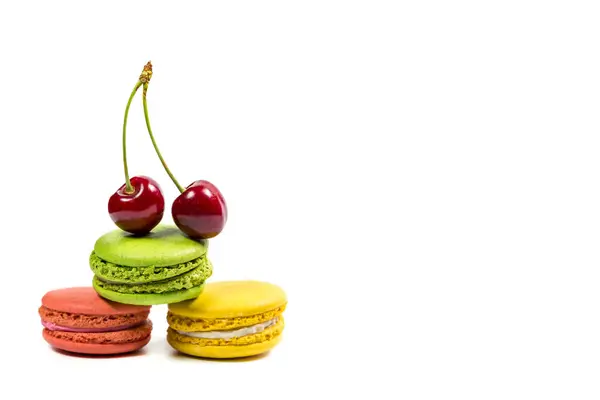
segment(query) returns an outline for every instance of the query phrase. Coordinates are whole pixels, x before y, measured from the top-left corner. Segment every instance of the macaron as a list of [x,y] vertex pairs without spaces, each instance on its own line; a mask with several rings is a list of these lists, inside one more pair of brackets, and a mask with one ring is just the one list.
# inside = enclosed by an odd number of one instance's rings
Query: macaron
[[203,290],[205,281],[212,275],[212,265],[207,257],[208,241],[202,239],[194,240],[185,235],[176,226],[160,225],[147,235],[136,236],[120,230],[111,231],[98,238],[89,259],[90,267],[94,274],[93,286],[100,296],[116,302],[137,305],[154,305],[178,302],[198,297]]
[[86,354],[118,354],[131,352],[141,349],[151,340],[152,323],[148,318],[151,307],[128,305],[111,302],[100,297],[92,287],[73,287],[49,291],[43,296],[38,311],[43,327],[43,337],[53,347],[70,352]]
[[189,355],[208,358],[236,358],[256,355],[269,351],[280,342],[284,326],[283,313],[287,305],[286,293],[279,287],[271,283],[255,281],[226,281],[207,284],[201,296],[195,299],[168,305],[167,321],[169,325],[167,333],[167,341],[174,349]]

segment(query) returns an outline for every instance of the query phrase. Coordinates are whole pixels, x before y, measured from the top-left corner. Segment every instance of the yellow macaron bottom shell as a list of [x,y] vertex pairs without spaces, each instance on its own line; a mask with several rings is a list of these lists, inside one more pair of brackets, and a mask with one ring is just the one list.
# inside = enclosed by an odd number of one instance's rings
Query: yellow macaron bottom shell
[[172,327],[167,330],[167,341],[173,348],[183,353],[195,356],[209,358],[233,358],[246,357],[260,354],[269,351],[278,344],[281,339],[281,334],[284,328],[284,318],[280,316],[275,324],[270,326],[263,331],[255,334],[247,335],[230,339],[210,338],[198,338],[181,334]]
[[277,336],[269,341],[242,346],[201,346],[190,343],[178,342],[169,334],[166,339],[170,345],[179,352],[193,356],[204,358],[221,359],[229,359],[255,356],[267,352],[276,346],[281,339],[281,336]]
[[201,332],[217,330],[231,330],[254,325],[268,321],[277,317],[281,317],[281,314],[285,311],[286,305],[281,306],[281,307],[259,314],[234,318],[212,319],[196,319],[177,315],[170,311],[167,314],[167,321],[170,327],[178,331],[195,332]]

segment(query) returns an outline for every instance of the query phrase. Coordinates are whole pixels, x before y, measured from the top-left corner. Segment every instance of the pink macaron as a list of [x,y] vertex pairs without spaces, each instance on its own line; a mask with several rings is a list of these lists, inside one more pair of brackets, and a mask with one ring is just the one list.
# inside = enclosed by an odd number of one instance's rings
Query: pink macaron
[[147,306],[130,305],[113,302],[100,297],[92,287],[75,287],[50,291],[42,297],[42,305],[38,311],[43,327],[43,337],[51,346],[66,351],[85,354],[117,354],[126,353],[138,350],[145,346],[150,340],[152,328],[152,323],[148,318],[151,307]]

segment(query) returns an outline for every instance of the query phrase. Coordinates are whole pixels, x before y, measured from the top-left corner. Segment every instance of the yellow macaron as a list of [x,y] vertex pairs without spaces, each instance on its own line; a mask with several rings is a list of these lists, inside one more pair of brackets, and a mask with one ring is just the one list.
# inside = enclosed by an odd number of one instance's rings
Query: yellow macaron
[[271,283],[255,281],[226,281],[222,282],[207,283],[202,294],[197,299],[169,304],[167,318],[169,326],[167,340],[171,346],[182,353],[207,358],[236,358],[257,355],[270,350],[279,343],[284,326],[283,313],[287,304],[286,294],[281,288]]

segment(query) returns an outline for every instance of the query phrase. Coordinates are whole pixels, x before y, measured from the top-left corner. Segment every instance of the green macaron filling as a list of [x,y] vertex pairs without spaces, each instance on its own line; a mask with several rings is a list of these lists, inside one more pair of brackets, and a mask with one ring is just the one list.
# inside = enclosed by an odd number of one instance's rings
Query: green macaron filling
[[205,255],[187,262],[165,267],[150,266],[142,267],[130,267],[118,265],[109,262],[102,259],[94,252],[92,252],[89,259],[90,268],[102,281],[110,283],[140,284],[165,280],[181,275],[200,266],[206,265],[208,261]]
[[203,284],[205,280],[209,278],[212,274],[212,263],[205,257],[200,257],[201,261],[197,267],[180,275],[171,278],[158,281],[152,281],[145,283],[135,283],[131,284],[106,281],[99,275],[94,276],[94,285],[103,289],[120,293],[129,294],[157,294],[187,289]]

